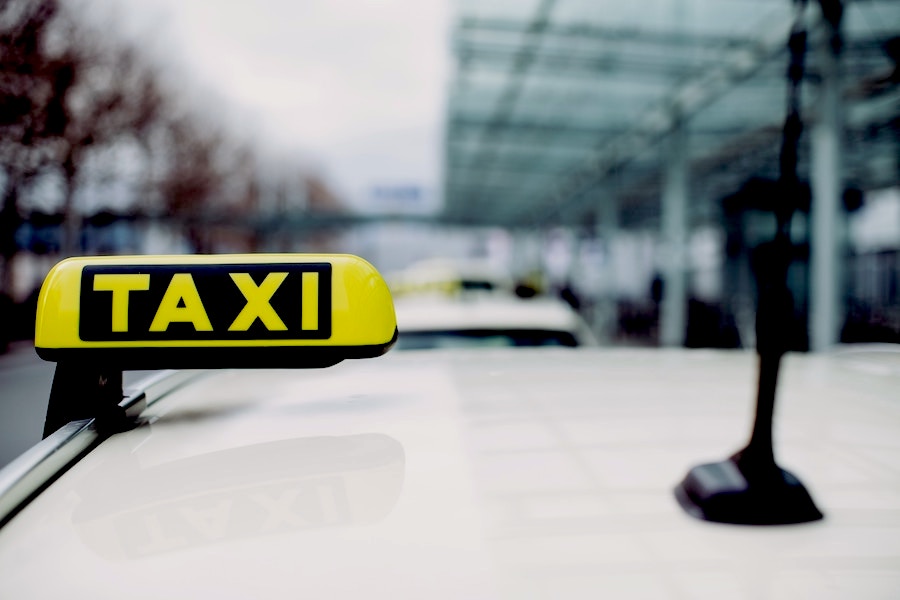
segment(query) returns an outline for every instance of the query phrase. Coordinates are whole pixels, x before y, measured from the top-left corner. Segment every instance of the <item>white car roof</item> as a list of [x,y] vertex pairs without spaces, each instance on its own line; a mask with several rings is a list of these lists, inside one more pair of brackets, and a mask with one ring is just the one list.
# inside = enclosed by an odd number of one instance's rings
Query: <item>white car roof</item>
[[459,298],[422,297],[395,300],[395,307],[399,331],[437,331],[483,329],[499,330],[520,329],[536,329],[577,332],[584,321],[564,302],[549,298],[520,299],[515,297],[496,294],[479,294],[475,293]]
[[788,355],[783,363],[776,429],[779,463],[802,478],[826,518],[803,526],[755,527],[712,524],[686,516],[671,493],[691,465],[722,459],[745,442],[751,420],[756,356],[746,351],[555,349],[393,353],[371,361],[348,361],[324,370],[221,371],[194,377],[145,409],[149,424],[111,437],[69,469],[0,530],[0,597],[197,598],[548,598],[890,598],[900,589],[900,366],[897,354]]

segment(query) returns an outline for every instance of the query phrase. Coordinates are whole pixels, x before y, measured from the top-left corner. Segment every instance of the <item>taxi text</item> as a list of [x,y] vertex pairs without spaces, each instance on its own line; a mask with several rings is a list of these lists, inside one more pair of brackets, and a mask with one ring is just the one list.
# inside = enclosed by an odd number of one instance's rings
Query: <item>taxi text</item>
[[82,277],[80,316],[80,337],[87,340],[142,339],[243,339],[327,338],[330,334],[330,302],[331,272],[328,263],[305,264],[209,266],[165,266],[138,268],[108,267],[85,267]]

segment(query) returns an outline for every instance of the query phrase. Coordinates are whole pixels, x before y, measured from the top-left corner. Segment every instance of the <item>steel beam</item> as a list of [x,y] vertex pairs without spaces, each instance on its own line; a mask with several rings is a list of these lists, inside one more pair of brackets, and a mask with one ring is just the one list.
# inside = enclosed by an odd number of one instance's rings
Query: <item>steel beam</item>
[[[543,222],[552,217],[561,203],[579,200],[583,202],[585,192],[610,173],[623,166],[637,155],[651,150],[659,144],[673,128],[672,113],[678,113],[681,121],[685,121],[725,93],[731,90],[735,84],[752,76],[764,65],[783,52],[783,41],[790,26],[780,23],[768,29],[763,39],[759,41],[752,52],[744,50],[724,58],[718,67],[709,69],[675,87],[664,99],[649,106],[629,133],[607,141],[587,154],[562,178],[549,195],[546,203],[549,208],[533,218],[533,222]],[[531,215],[522,214],[522,219],[528,219]]]
[[679,347],[684,344],[687,319],[687,260],[688,224],[687,209],[689,190],[689,166],[686,129],[677,119],[667,140],[664,159],[664,186],[662,198],[661,224],[663,281],[664,285],[660,314],[660,344],[667,347]]
[[524,33],[525,39],[518,49],[511,65],[507,82],[495,106],[489,123],[482,129],[477,150],[473,152],[472,165],[483,164],[490,164],[493,160],[493,153],[489,139],[501,129],[514,111],[522,90],[524,78],[536,56],[543,32],[549,24],[550,14],[555,4],[555,0],[541,0],[530,23]]

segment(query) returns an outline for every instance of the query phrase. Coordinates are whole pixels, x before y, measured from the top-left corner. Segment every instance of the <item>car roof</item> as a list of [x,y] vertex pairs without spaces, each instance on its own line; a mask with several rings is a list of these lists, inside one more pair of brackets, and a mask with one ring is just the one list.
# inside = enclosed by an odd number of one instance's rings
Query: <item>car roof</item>
[[145,425],[111,437],[81,459],[0,530],[0,597],[296,597],[304,593],[324,597],[532,598],[537,597],[891,597],[900,587],[900,407],[900,365],[895,354],[787,355],[783,366],[775,449],[783,466],[801,475],[826,517],[821,522],[781,527],[749,527],[706,523],[689,517],[678,507],[671,490],[691,465],[719,458],[743,445],[751,418],[756,356],[746,351],[535,349],[395,353],[368,362],[348,361],[326,370],[219,371],[189,374],[144,410]]
[[484,294],[475,292],[458,298],[429,297],[402,298],[395,301],[395,307],[399,332],[439,331],[477,329],[506,330],[521,329],[578,332],[582,327],[583,321],[570,306],[559,300],[545,297],[526,299],[498,294]]

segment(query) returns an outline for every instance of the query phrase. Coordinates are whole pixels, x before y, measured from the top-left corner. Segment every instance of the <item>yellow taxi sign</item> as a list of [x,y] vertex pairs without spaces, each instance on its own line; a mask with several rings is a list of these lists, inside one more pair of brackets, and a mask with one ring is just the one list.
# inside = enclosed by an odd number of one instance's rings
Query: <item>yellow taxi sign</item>
[[129,369],[217,367],[293,367],[326,366],[347,358],[361,358],[382,355],[396,340],[396,323],[390,291],[379,273],[366,260],[350,255],[278,254],[246,254],[242,255],[87,257],[66,259],[55,266],[45,280],[39,296],[35,338],[36,349],[42,358],[53,361],[87,361]]

